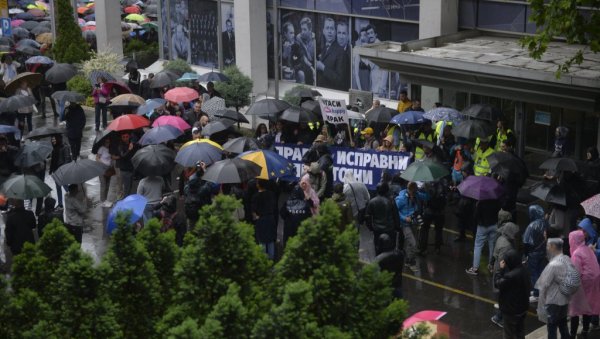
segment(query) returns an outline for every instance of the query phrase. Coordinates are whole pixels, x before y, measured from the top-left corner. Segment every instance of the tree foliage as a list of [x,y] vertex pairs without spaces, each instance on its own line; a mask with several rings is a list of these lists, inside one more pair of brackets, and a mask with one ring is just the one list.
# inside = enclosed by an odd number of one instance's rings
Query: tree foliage
[[181,59],[174,59],[176,60],[171,60],[165,63],[164,68],[165,70],[169,70],[173,71],[178,74],[182,74],[188,72],[193,72],[192,68],[191,67],[185,60]]
[[303,85],[296,85],[291,89],[285,92],[283,97],[282,100],[287,102],[291,105],[295,106],[299,106],[300,105],[301,97],[293,95],[292,96],[293,91],[294,91],[298,89],[306,89],[310,90],[310,87]]
[[57,36],[52,50],[55,60],[62,63],[81,63],[89,58],[89,47],[82,35],[80,27],[77,24],[73,15],[73,8],[70,0],[55,0],[55,9],[57,29]]
[[543,56],[552,40],[558,37],[563,38],[570,44],[581,44],[586,46],[577,50],[574,54],[561,63],[557,71],[557,77],[563,72],[568,72],[572,64],[581,64],[584,60],[583,50],[588,49],[595,53],[600,52],[600,0],[529,0],[531,11],[529,20],[535,23],[537,28],[535,35],[523,38],[522,42],[528,49],[532,57],[539,60]]
[[77,92],[87,97],[91,96],[92,91],[92,87],[89,80],[84,75],[78,74],[72,78],[67,82],[67,86],[68,90]]
[[235,107],[237,112],[241,108],[250,104],[251,100],[250,95],[252,91],[253,83],[252,79],[241,72],[237,66],[233,65],[225,68],[222,73],[227,76],[230,80],[229,82],[216,82],[215,87],[222,95],[225,100],[227,106],[231,107]]
[[89,78],[91,73],[94,71],[100,70],[105,71],[111,74],[117,78],[121,76],[124,72],[124,68],[121,62],[121,57],[117,54],[113,52],[107,51],[100,51],[96,53],[92,51],[91,58],[83,63],[82,70],[85,77],[87,80]]

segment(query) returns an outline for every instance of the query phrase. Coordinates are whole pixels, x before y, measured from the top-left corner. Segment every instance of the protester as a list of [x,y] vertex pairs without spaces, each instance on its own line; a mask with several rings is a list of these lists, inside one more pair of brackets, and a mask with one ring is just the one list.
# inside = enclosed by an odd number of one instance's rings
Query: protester
[[[523,237],[524,253],[527,257],[527,265],[531,278],[532,286],[534,285],[543,270],[546,263],[545,249],[546,245],[545,233],[549,223],[544,218],[544,211],[542,207],[538,205],[531,205],[529,208],[529,214],[530,222],[525,231]],[[531,292],[530,302],[534,303],[538,301],[539,291],[534,288]]]
[[594,226],[590,218],[584,218],[579,222],[578,227],[580,229],[584,232],[586,245],[595,250],[594,251],[600,265],[600,247],[598,243],[598,232],[594,228]]
[[[54,173],[58,168],[67,163],[71,162],[71,151],[68,145],[63,143],[63,139],[62,135],[58,134],[51,138],[51,142],[53,149],[51,155],[50,165],[49,170],[49,174]],[[56,187],[56,191],[58,203],[59,208],[63,206],[63,200],[61,184],[55,183]]]
[[499,265],[500,270],[494,277],[494,285],[499,291],[499,309],[502,314],[504,333],[504,338],[525,339],[525,333],[524,325],[528,307],[528,298],[531,287],[529,274],[521,262],[521,255],[514,249],[509,249],[501,258]]
[[[402,239],[394,239],[390,237],[390,235],[384,233],[380,235],[378,242],[381,247],[381,253],[375,257],[375,261],[382,271],[386,271],[392,273],[392,283],[393,291],[392,295],[394,299],[398,299],[402,298],[402,276],[404,261],[404,257],[402,251]],[[403,233],[397,232],[396,234],[399,236]]]
[[35,215],[31,211],[24,209],[24,200],[12,199],[9,204],[13,206],[6,215],[5,234],[5,241],[13,256],[20,254],[24,244],[27,242],[34,244],[34,236],[33,232],[36,227],[36,222]]
[[103,145],[99,147],[96,156],[96,160],[107,166],[107,170],[103,174],[99,176],[100,186],[100,201],[103,203],[103,207],[112,207],[112,202],[108,199],[108,195],[110,188],[111,179],[116,173],[114,165],[110,151],[111,143],[111,138],[106,137]]
[[299,184],[301,188],[304,193],[305,199],[310,199],[312,202],[310,209],[313,216],[319,214],[320,198],[315,190],[314,190],[308,175],[304,175],[300,180]]
[[374,135],[374,131],[372,127],[367,127],[361,131],[361,135],[363,135],[365,139],[364,145],[363,148],[365,150],[377,150],[379,146],[379,143]]
[[187,228],[186,222],[179,214],[177,210],[177,198],[173,193],[165,196],[155,208],[154,214],[153,216],[159,219],[161,223],[161,232],[167,232],[171,230],[174,230],[176,234],[176,242],[179,247],[183,246],[183,241]]
[[303,221],[309,218],[313,215],[311,211],[314,204],[315,198],[318,204],[318,197],[311,197],[311,195],[304,192],[301,186],[297,185],[292,190],[285,203],[280,210],[280,215],[284,222],[283,237],[283,243],[284,249],[287,244],[289,238],[295,236],[300,225]]
[[129,70],[128,79],[128,86],[131,90],[132,93],[138,95],[140,94],[140,89],[141,75],[137,68],[132,68]]
[[66,122],[66,126],[67,136],[71,150],[72,159],[78,159],[80,154],[81,144],[83,136],[83,131],[86,123],[86,119],[85,114],[83,108],[79,104],[75,103],[70,103],[68,107],[65,109],[64,118]]
[[417,265],[415,255],[417,246],[413,231],[413,227],[419,227],[422,222],[422,209],[421,207],[425,201],[429,200],[429,195],[425,192],[419,190],[417,184],[414,182],[409,182],[406,189],[400,192],[395,201],[397,207],[404,236],[404,247],[406,263],[413,272],[419,271],[419,267]]
[[488,259],[490,264],[493,257],[493,254],[497,231],[497,222],[496,217],[500,209],[499,202],[496,200],[480,200],[475,205],[475,218],[477,225],[477,229],[475,237],[475,245],[474,250],[473,263],[470,268],[466,269],[466,273],[475,276],[479,274],[479,267],[481,259],[481,253],[487,241],[489,253]]
[[317,195],[320,200],[324,199],[326,196],[327,180],[327,176],[320,166],[318,162],[312,162],[309,166],[302,179],[306,178]]
[[182,190],[179,191],[183,193],[184,199],[184,209],[188,222],[188,227],[192,229],[199,218],[198,212],[202,207],[211,203],[212,193],[212,184],[201,179],[205,171],[206,166],[203,162],[199,162],[195,167],[191,169],[187,182]]
[[139,147],[131,141],[129,133],[123,132],[121,135],[121,140],[116,149],[116,154],[113,155],[113,159],[116,160],[116,166],[119,170],[119,174],[122,186],[120,195],[124,197],[130,194],[133,184],[133,174],[134,168],[131,159]]
[[344,174],[344,187],[343,191],[347,201],[349,201],[352,209],[353,218],[357,221],[357,225],[361,225],[364,221],[365,215],[365,210],[370,198],[369,192],[365,184],[356,180],[352,172],[349,171]]
[[13,80],[17,75],[17,69],[21,65],[17,62],[13,61],[12,57],[7,54],[3,54],[2,57],[0,67],[0,73],[2,76],[2,81],[6,84]]
[[159,176],[147,176],[140,180],[137,190],[137,194],[144,196],[147,200],[146,206],[144,212],[144,221],[147,222],[152,216],[154,211],[159,204],[162,200],[162,195],[165,190],[166,186],[164,180]]
[[65,226],[79,244],[82,244],[83,226],[85,225],[85,221],[87,210],[86,199],[79,195],[79,188],[77,184],[68,185],[68,193],[65,197],[65,201],[64,216]]
[[265,252],[271,260],[275,260],[275,243],[277,235],[277,201],[275,193],[267,189],[267,181],[263,179],[256,179],[256,186],[259,191],[252,196],[251,206],[252,218],[254,222],[256,238],[258,242],[263,248]]
[[103,77],[98,77],[92,93],[94,99],[95,109],[95,131],[99,131],[100,127],[100,118],[102,118],[102,128],[105,129],[107,125],[107,110],[109,102],[110,96],[109,88],[106,84],[107,80]]
[[378,255],[384,251],[384,247],[379,242],[381,234],[386,234],[392,239],[396,239],[396,233],[400,231],[400,223],[398,219],[398,212],[392,200],[388,197],[389,187],[387,183],[379,183],[377,186],[377,195],[370,200],[366,208],[365,215],[365,220],[367,228],[373,233],[373,238],[375,249],[375,254]]
[[[37,112],[37,108],[33,105],[29,105],[18,109],[18,115],[17,113],[19,129],[20,129],[22,134],[24,130],[25,122],[27,122],[27,127],[29,132],[31,132],[33,128],[32,121],[32,116],[34,111]],[[16,92],[17,95],[28,96],[34,96],[26,81],[22,81],[19,88]]]
[[344,184],[338,183],[334,185],[333,194],[331,198],[338,206],[340,211],[340,220],[338,224],[340,227],[340,231],[345,231],[346,227],[353,224],[352,209],[350,204],[343,192],[344,188]]
[[40,238],[43,234],[44,227],[55,219],[58,219],[59,221],[64,223],[63,218],[63,211],[55,208],[56,200],[51,197],[46,197],[44,200],[44,210],[38,215],[37,220],[37,229],[38,235]]
[[491,172],[491,168],[488,161],[489,156],[494,153],[494,149],[490,147],[488,139],[482,138],[484,139],[480,139],[479,145],[473,157],[474,161],[474,175],[479,176],[488,176]]
[[445,212],[446,202],[445,185],[440,181],[437,182],[432,182],[427,184],[426,188],[429,198],[424,204],[423,215],[423,223],[419,231],[419,238],[418,251],[419,255],[425,256],[427,254],[427,250],[429,237],[429,229],[433,223],[435,230],[435,235],[434,250],[436,254],[440,254],[443,241],[443,231],[445,224]]

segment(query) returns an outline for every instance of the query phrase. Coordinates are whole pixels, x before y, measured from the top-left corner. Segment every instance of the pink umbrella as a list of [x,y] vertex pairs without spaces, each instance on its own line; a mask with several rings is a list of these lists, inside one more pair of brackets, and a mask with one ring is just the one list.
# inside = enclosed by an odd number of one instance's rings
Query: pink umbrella
[[581,205],[584,209],[586,215],[595,217],[596,218],[600,218],[600,194],[596,194],[596,195],[582,202]]
[[409,328],[415,324],[419,322],[434,321],[441,319],[447,312],[431,310],[424,310],[426,311],[421,311],[414,314],[408,318],[403,322],[403,328],[405,329]]
[[26,21],[19,19],[15,19],[17,20],[12,20],[11,22],[11,26],[14,27],[18,27]]
[[164,98],[169,101],[177,103],[185,102],[189,102],[198,99],[199,95],[197,91],[193,89],[186,87],[177,87],[170,90],[165,93]]
[[85,26],[86,21],[84,19],[80,18],[79,17],[78,22],[79,26],[81,27]]
[[182,131],[184,131],[191,128],[191,126],[184,120],[181,117],[169,115],[163,115],[156,119],[152,125],[154,127],[169,125],[177,128]]

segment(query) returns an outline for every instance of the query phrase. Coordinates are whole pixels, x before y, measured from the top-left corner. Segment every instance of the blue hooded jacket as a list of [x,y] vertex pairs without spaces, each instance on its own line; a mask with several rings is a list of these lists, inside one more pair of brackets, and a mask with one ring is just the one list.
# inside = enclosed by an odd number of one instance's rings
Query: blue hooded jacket
[[599,263],[600,263],[600,248],[598,248],[598,235],[596,231],[593,226],[592,221],[588,218],[583,218],[578,225],[579,228],[583,229],[587,236],[586,239],[586,245],[596,245],[596,248],[595,253]]
[[544,218],[544,211],[542,207],[538,205],[531,205],[529,208],[529,213],[530,223],[527,227],[523,236],[523,242],[527,254],[538,254],[545,255],[546,248],[543,244],[545,243],[545,231],[548,226],[548,222]]

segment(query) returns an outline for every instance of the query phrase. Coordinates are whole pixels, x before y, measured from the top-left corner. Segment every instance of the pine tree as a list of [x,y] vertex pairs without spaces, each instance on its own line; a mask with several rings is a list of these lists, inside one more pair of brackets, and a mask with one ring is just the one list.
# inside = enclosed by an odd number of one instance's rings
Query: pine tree
[[207,317],[200,331],[202,338],[249,338],[251,324],[248,320],[248,312],[239,296],[239,288],[236,284],[232,283],[229,288],[226,294],[222,296]]
[[69,0],[55,0],[56,9],[55,10],[57,29],[57,36],[52,51],[55,60],[62,63],[80,63],[89,58],[89,47],[82,35],[81,30],[75,20],[73,14],[73,9]]

